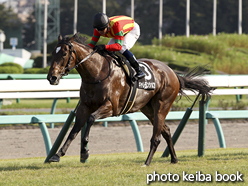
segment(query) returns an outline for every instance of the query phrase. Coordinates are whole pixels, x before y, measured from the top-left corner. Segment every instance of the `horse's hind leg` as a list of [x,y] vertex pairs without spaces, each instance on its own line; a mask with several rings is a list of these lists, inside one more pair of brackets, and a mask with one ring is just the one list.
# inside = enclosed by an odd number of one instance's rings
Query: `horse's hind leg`
[[80,157],[81,161],[85,161],[89,156],[89,152],[87,148],[87,145],[89,141],[89,134],[91,126],[92,126],[96,119],[100,119],[105,118],[111,116],[112,116],[113,112],[112,111],[112,105],[110,101],[107,101],[97,110],[90,115],[87,121],[87,125],[83,138],[81,140],[81,150]]
[[153,120],[153,133],[152,137],[150,141],[150,151],[146,160],[145,165],[148,166],[149,166],[154,155],[156,151],[159,144],[160,144],[160,140],[161,134],[162,126],[161,122],[162,123],[164,119],[164,117],[159,114],[158,114],[154,116],[154,119],[150,119],[152,122]]
[[162,130],[162,135],[166,141],[168,145],[169,151],[171,155],[171,163],[177,163],[178,161],[178,159],[177,159],[173,144],[171,136],[170,129],[166,124],[164,124]]
[[[157,107],[152,107],[152,104],[148,105],[140,110],[149,118],[153,125],[153,135],[151,139],[150,151],[146,161],[145,164],[145,165],[149,165],[150,164],[154,154],[160,142],[160,139],[161,133],[167,142],[171,153],[172,160],[171,158],[171,162],[176,164],[177,160],[170,133],[169,127],[167,127],[164,123],[166,117],[171,107],[172,103],[172,101],[168,101],[164,103],[160,101],[154,104],[154,105],[158,104]],[[155,108],[155,110],[152,109]]]
[[156,151],[158,146],[160,143],[160,137],[161,135],[154,137],[151,138],[150,143],[150,150],[147,158],[145,164],[147,166],[149,166],[154,155]]
[[150,141],[150,150],[147,158],[145,164],[145,166],[149,166],[149,164],[150,164],[154,154],[155,153],[157,148],[160,143],[161,134],[162,126],[163,125],[159,124],[161,119],[162,118],[157,115],[154,114],[158,112],[155,112],[152,106],[151,102],[146,105],[146,106],[141,109],[142,113],[144,113],[151,122],[153,126],[153,135]]

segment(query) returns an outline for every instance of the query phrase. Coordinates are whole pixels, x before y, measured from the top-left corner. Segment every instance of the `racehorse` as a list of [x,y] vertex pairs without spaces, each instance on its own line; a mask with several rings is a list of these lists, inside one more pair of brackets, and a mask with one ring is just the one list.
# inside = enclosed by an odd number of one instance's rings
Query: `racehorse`
[[[47,78],[51,85],[58,85],[61,77],[67,74],[71,69],[76,68],[81,77],[80,100],[80,104],[77,110],[75,123],[67,139],[59,151],[49,159],[49,162],[59,162],[61,156],[64,156],[70,144],[85,124],[87,125],[82,141],[80,156],[81,160],[86,160],[89,156],[89,152],[87,148],[87,144],[89,140],[89,135],[90,129],[95,120],[120,115],[128,96],[131,84],[127,79],[126,75],[120,66],[113,62],[113,58],[109,56],[103,56],[96,52],[82,41],[82,37],[78,33],[70,37],[63,37],[59,35],[57,44],[52,54],[52,61]],[[152,59],[138,59],[142,62],[148,64],[154,74],[156,87],[154,90],[147,90],[139,89],[133,106],[129,111],[129,113],[140,111],[150,120],[153,126],[153,133],[150,142],[150,152],[145,162],[145,166],[149,165],[160,142],[161,133],[167,143],[171,157],[171,163],[177,163],[178,161],[174,148],[169,127],[165,123],[165,119],[174,101],[178,95],[185,95],[183,90],[189,90],[198,92],[204,100],[211,95],[211,89],[206,81],[198,77],[200,70],[194,70],[181,76],[177,74],[165,64],[159,61]]]

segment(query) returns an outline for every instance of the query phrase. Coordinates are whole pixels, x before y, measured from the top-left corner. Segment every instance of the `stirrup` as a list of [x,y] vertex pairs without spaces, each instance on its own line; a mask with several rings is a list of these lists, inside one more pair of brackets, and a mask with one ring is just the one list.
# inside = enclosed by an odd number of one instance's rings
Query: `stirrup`
[[145,74],[142,70],[138,69],[140,70],[136,73],[135,77],[138,77],[136,78],[141,79],[145,77]]

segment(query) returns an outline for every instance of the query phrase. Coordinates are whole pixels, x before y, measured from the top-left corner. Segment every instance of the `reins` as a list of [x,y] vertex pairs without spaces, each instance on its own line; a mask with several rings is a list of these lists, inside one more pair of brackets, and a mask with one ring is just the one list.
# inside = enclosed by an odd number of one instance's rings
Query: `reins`
[[[94,51],[93,51],[85,58],[78,63],[76,64],[71,68],[69,68],[69,65],[68,65],[67,70],[68,72],[74,69],[75,68],[76,68],[81,64],[90,58],[96,51],[95,49]],[[68,59],[68,64],[70,63]],[[74,48],[75,54],[76,52]],[[76,53],[76,57],[77,59],[77,55]]]
[[[65,76],[68,75],[69,72],[75,68],[76,68],[81,64],[83,63],[90,58],[93,54],[97,52],[97,50],[93,50],[91,53],[78,63],[76,65],[76,63],[78,60],[77,52],[76,51],[73,47],[73,44],[72,43],[60,42],[60,44],[64,44],[68,45],[70,50],[69,49],[69,54],[70,54],[69,58],[65,67],[65,69],[63,73],[61,73],[61,76]],[[108,61],[109,67],[109,72],[108,74],[104,79],[96,81],[97,82],[86,82],[82,81],[83,83],[90,84],[96,84],[100,83],[105,80],[110,76],[111,71],[111,67],[110,62],[106,57],[107,56],[104,56],[107,61]],[[70,62],[72,57],[72,53],[74,52],[76,56],[76,61],[74,66],[70,68],[69,67]]]

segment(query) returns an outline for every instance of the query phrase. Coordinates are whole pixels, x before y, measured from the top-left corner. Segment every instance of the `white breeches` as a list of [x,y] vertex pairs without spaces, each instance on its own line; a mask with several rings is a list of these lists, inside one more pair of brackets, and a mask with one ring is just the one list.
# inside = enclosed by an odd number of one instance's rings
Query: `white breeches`
[[[135,43],[138,39],[140,35],[140,29],[139,25],[135,22],[134,23],[134,28],[124,36],[123,44],[122,49],[119,51],[122,55],[127,49],[129,50],[133,47]],[[113,39],[112,37],[108,43],[108,45],[116,43],[115,42],[114,37]]]

